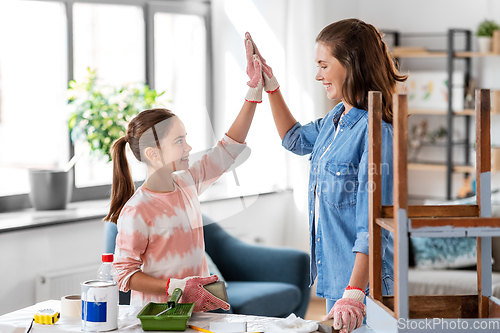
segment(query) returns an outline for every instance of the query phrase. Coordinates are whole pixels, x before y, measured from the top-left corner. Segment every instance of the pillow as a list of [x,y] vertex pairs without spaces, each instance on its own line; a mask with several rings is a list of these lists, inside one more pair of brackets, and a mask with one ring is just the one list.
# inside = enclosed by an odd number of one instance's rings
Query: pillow
[[414,255],[415,265],[416,269],[435,269],[458,268],[473,266],[477,264],[476,237],[435,238],[415,237],[411,237],[411,244]]
[[210,274],[211,275],[216,275],[219,277],[219,281],[223,281],[227,289],[228,285],[226,281],[220,271],[211,258],[208,254],[209,253],[205,252],[206,260]]

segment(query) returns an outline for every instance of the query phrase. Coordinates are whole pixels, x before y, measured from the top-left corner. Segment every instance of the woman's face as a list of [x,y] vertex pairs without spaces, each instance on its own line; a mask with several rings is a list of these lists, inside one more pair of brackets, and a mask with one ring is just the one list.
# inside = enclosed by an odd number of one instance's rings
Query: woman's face
[[171,128],[166,137],[160,141],[161,148],[161,153],[163,156],[164,161],[167,167],[172,166],[173,171],[186,170],[189,166],[189,153],[192,148],[186,141],[186,136],[187,134],[183,122],[177,117],[173,117],[168,120],[172,121]]
[[342,86],[346,77],[346,68],[332,55],[330,47],[321,42],[317,42],[315,48],[315,60],[318,65],[318,71],[316,76],[316,80],[321,81],[326,89],[327,97],[330,99],[343,99],[342,92]]

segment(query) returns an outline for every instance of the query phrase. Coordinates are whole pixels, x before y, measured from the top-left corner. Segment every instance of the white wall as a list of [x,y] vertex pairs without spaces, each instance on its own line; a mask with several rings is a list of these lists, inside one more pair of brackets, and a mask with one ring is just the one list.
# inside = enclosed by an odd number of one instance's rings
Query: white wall
[[48,271],[54,271],[95,264],[99,265],[104,246],[103,233],[103,223],[100,219],[90,221],[78,222],[5,233],[0,233],[0,255],[2,266],[0,278],[0,315],[31,305],[35,304],[35,278],[37,274]]

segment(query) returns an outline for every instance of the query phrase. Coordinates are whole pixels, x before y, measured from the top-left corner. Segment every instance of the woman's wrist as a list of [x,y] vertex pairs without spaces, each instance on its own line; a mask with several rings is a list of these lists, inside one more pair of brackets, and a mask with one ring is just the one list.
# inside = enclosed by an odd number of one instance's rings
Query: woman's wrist
[[361,288],[348,285],[345,289],[346,290],[358,290],[363,292],[365,291]]
[[348,298],[353,299],[362,303],[363,302],[365,297],[365,293],[361,288],[348,286],[345,290],[342,298]]

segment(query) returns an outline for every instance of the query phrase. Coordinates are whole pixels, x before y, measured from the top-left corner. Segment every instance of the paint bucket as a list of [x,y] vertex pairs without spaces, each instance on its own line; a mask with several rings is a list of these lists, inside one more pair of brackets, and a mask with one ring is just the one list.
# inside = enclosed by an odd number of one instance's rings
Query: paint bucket
[[117,282],[112,281],[91,280],[81,283],[82,315],[82,331],[97,332],[109,331],[112,330],[117,329],[118,315],[118,295],[119,295]]

